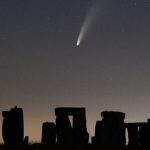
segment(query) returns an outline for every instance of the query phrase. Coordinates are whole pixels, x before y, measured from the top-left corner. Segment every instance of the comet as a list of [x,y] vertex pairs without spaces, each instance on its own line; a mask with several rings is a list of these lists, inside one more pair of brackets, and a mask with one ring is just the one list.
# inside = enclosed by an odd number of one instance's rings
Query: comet
[[99,9],[99,0],[96,0],[92,5],[90,9],[89,9],[85,18],[81,27],[78,37],[77,41],[76,46],[80,46],[80,45],[83,40],[85,36],[88,32],[92,25],[94,21],[96,16],[97,16]]
[[78,37],[77,44],[75,45],[79,46],[80,44],[80,39]]

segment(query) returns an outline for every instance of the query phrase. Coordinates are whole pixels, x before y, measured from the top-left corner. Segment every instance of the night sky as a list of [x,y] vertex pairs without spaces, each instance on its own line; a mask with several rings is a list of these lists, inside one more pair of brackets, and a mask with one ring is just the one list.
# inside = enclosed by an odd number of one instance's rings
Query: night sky
[[[107,110],[122,111],[126,113],[126,122],[143,121],[150,117],[150,0],[99,0],[94,19],[91,21],[91,25],[78,48],[76,44],[80,30],[90,9],[95,2],[94,0],[0,0],[0,111],[7,110],[16,105],[23,108],[24,112],[25,128],[25,135],[29,135],[30,141],[40,141],[41,137],[41,130],[42,122],[55,120],[54,108],[64,106],[75,106],[86,107],[87,125],[89,133],[93,135],[96,120],[101,119],[100,112]],[[0,127],[1,129],[2,117],[0,114]],[[2,141],[1,133],[0,129],[0,141]]]

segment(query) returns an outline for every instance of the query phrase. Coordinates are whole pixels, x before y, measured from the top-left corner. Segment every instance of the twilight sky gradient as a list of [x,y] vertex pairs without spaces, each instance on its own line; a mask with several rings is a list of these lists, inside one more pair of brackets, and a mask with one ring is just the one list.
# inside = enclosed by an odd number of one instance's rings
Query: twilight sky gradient
[[[41,130],[42,122],[55,120],[54,108],[64,106],[85,106],[87,111],[87,121],[88,131],[93,135],[96,120],[100,119],[100,112],[107,110],[114,110],[126,112],[126,121],[146,121],[150,116],[150,0],[99,0],[99,8],[90,29],[87,33],[80,46],[76,47],[77,38],[88,11],[95,1],[93,0],[0,0],[0,111],[4,110],[8,110],[16,105],[24,109],[25,131],[25,135],[29,135],[30,141],[39,141],[41,137]],[[2,117],[0,114],[0,127],[1,129]],[[0,131],[0,141],[2,141],[1,130]]]

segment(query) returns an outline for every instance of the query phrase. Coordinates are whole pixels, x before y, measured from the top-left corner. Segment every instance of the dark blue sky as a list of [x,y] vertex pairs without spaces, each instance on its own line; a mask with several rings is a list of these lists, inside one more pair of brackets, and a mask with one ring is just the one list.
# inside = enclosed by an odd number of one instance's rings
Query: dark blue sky
[[[30,141],[35,140],[40,141],[42,121],[55,121],[54,110],[55,107],[64,106],[85,106],[87,109],[87,122],[88,130],[92,136],[94,132],[94,128],[96,120],[100,119],[100,113],[104,110],[113,110],[122,111],[127,114],[126,121],[145,121],[150,115],[150,44],[150,0],[100,0],[97,13],[91,27],[80,46],[76,48],[76,44],[79,32],[90,8],[95,1],[93,0],[1,0],[0,2],[0,110],[6,110],[16,105],[24,108],[25,124],[25,135],[30,135]],[[0,117],[1,123],[3,118]]]

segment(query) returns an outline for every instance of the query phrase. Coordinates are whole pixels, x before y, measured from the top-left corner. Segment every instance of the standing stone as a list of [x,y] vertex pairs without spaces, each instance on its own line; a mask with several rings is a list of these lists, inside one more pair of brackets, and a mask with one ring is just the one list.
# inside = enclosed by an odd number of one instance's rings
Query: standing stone
[[103,118],[102,120],[104,124],[104,129],[106,136],[105,134],[106,138],[106,143],[103,144],[109,144],[109,146],[116,148],[124,148],[125,144],[125,131],[124,122],[125,114],[120,112],[112,112],[104,111],[106,112],[102,112],[101,115]]
[[4,117],[3,121],[2,130],[2,134],[5,145],[18,145],[23,144],[24,134],[24,129],[23,112],[21,108],[14,107],[16,108],[13,108],[9,111],[3,111],[2,113],[3,119]]
[[133,147],[137,148],[139,145],[139,138],[138,125],[135,123],[129,123],[125,126],[127,126],[128,136],[129,143],[128,144],[129,147]]
[[74,144],[80,145],[84,144],[88,144],[89,135],[87,131],[86,124],[86,118],[84,113],[83,115],[77,116],[79,115],[74,115],[73,118],[73,128],[74,140]]
[[60,115],[56,117],[56,122],[57,138],[57,144],[66,145],[72,145],[73,143],[73,133],[70,121],[68,117],[69,116]]
[[149,136],[150,138],[149,124],[147,123],[141,123],[139,126],[139,136],[140,140],[138,141],[140,141],[140,145],[143,149],[148,148],[149,148],[150,143],[150,139]]
[[43,122],[42,131],[42,139],[41,143],[45,145],[52,145],[56,144],[56,127],[54,123],[49,122],[45,122],[44,124]]
[[95,137],[94,135],[92,143],[97,146],[100,145],[102,146],[102,143],[106,143],[103,141],[106,141],[106,137],[107,137],[104,133],[104,129],[103,131],[104,127],[104,123],[101,121],[97,121],[95,127]]
[[98,121],[96,124],[96,127],[94,140],[95,144],[96,144],[104,148],[106,148],[121,149],[125,147],[125,129],[124,122],[125,114],[120,112],[104,111],[106,112],[102,112],[101,115],[103,117],[102,121]]
[[25,146],[28,146],[29,144],[29,136],[25,136],[24,141],[23,141]]

